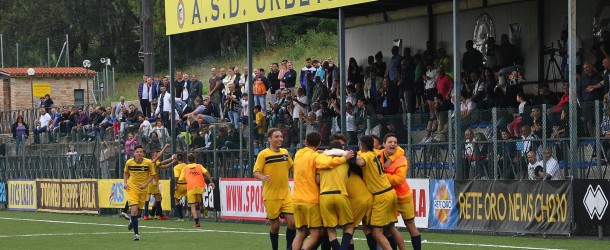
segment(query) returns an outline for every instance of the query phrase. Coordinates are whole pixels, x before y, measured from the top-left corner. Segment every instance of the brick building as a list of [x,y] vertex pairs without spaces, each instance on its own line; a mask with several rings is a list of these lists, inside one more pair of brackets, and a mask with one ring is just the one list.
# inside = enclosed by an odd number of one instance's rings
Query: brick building
[[[50,94],[55,106],[74,105],[82,105],[87,102],[90,103],[94,102],[93,92],[93,77],[97,73],[92,70],[88,70],[82,67],[61,67],[57,68],[34,68],[35,74],[31,79],[27,72],[28,68],[0,68],[0,82],[1,86],[0,99],[0,111],[19,110],[31,108],[33,99],[35,105],[40,104],[40,97],[44,97],[45,94]],[[87,99],[87,89],[89,92],[89,102]],[[87,87],[87,80],[89,86]]]

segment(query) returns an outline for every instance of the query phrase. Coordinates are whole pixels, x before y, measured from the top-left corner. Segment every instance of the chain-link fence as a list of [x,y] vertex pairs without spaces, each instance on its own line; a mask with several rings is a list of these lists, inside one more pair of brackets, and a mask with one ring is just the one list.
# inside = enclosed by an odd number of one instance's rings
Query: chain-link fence
[[71,65],[77,65],[72,62],[68,63],[68,53],[66,44],[69,38],[67,35],[63,35],[33,40],[29,43],[25,43],[14,37],[9,36],[6,34],[0,34],[1,48],[2,53],[0,55],[0,67],[57,67],[55,66],[64,67]]
[[[569,109],[543,106],[528,106],[520,112],[516,109],[495,109],[473,111],[469,114],[462,114],[462,126],[455,129],[455,116],[453,112],[441,112],[429,114],[404,114],[392,116],[372,115],[367,116],[349,112],[344,120],[337,116],[325,117],[316,117],[287,120],[280,114],[268,113],[265,119],[267,128],[274,127],[280,129],[284,135],[283,146],[293,154],[303,146],[306,133],[316,130],[322,134],[322,146],[327,145],[330,135],[340,132],[339,126],[343,120],[347,122],[348,148],[357,149],[357,138],[367,133],[382,137],[388,133],[395,133],[410,163],[409,177],[444,179],[457,179],[461,172],[466,179],[530,179],[535,178],[566,179],[570,178],[603,179],[610,177],[608,159],[610,152],[610,116],[607,104],[599,102],[580,104],[576,128],[569,128]],[[248,127],[242,123],[193,121],[197,126],[185,122],[184,128],[176,130],[177,138],[172,141],[168,129],[163,128],[144,131],[136,124],[108,127],[103,136],[93,131],[85,131],[67,135],[56,134],[50,141],[43,133],[42,142],[58,141],[50,144],[32,145],[31,138],[17,150],[14,138],[7,140],[5,157],[0,161],[3,178],[120,178],[126,160],[129,156],[129,146],[125,146],[130,135],[150,153],[168,143],[174,143],[178,153],[193,152],[215,177],[252,177],[252,166],[248,165],[249,147],[254,147],[254,158],[267,144],[265,135],[256,131],[252,146],[248,142]],[[575,162],[570,157],[570,129],[575,129],[577,133]],[[10,123],[4,119],[13,119],[13,112],[2,113],[2,129],[6,131]],[[162,170],[161,177],[172,178],[171,170]],[[70,146],[75,147],[78,157],[67,154]],[[461,133],[463,141],[460,145],[456,145],[456,133]],[[168,149],[162,158],[170,157]],[[458,146],[463,154],[458,155]],[[101,170],[108,168],[108,174]],[[15,153],[20,150],[26,153]]]

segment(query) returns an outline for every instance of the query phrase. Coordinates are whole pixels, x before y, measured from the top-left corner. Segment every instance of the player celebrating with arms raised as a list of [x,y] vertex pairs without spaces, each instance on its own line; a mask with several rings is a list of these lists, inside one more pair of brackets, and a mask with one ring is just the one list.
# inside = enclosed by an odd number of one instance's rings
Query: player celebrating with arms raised
[[263,191],[263,198],[268,220],[271,222],[270,237],[273,250],[277,250],[278,246],[280,222],[279,218],[281,214],[286,221],[287,225],[286,237],[287,243],[286,249],[290,249],[296,233],[292,204],[292,197],[288,183],[288,175],[293,166],[293,161],[286,149],[281,148],[283,140],[282,132],[278,129],[273,128],[268,131],[267,135],[269,143],[269,148],[265,149],[259,153],[253,171],[255,177],[262,181]]
[[175,216],[180,218],[175,221],[184,221],[183,208],[181,202],[182,197],[186,196],[187,191],[186,182],[179,180],[183,168],[187,165],[184,161],[184,157],[183,154],[178,154],[176,158],[178,163],[174,168],[175,188],[174,186],[175,210]]

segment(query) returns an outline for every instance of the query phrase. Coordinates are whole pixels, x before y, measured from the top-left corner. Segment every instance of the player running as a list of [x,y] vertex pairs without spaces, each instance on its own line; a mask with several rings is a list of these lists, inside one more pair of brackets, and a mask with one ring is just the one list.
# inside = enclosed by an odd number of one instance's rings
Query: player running
[[266,217],[270,222],[271,227],[270,232],[270,239],[273,250],[277,250],[278,248],[280,222],[278,217],[282,216],[286,220],[287,226],[286,235],[287,245],[286,249],[290,249],[296,233],[292,204],[292,198],[288,182],[288,176],[293,166],[293,161],[286,149],[281,148],[283,140],[282,132],[278,129],[273,128],[268,131],[267,137],[269,144],[269,148],[262,150],[257,157],[253,171],[254,177],[262,181],[264,205],[267,213]]
[[183,168],[187,165],[184,161],[184,157],[183,154],[178,154],[176,158],[178,163],[173,169],[174,173],[175,182],[174,193],[175,208],[175,212],[174,216],[179,218],[175,221],[184,221],[183,208],[181,203],[181,199],[186,196],[187,191],[187,187],[186,182],[179,180]]
[[144,149],[140,146],[136,146],[134,150],[134,158],[127,160],[124,170],[124,187],[127,191],[127,198],[131,213],[130,222],[128,226],[129,230],[134,230],[134,240],[136,241],[140,240],[138,229],[138,217],[140,210],[144,205],[146,198],[149,183],[154,179],[154,175],[156,174],[153,162],[159,160],[155,158],[151,161],[150,159],[144,157]]
[[214,190],[215,185],[209,172],[200,164],[196,164],[196,155],[192,153],[188,153],[187,159],[189,164],[184,167],[181,172],[179,179],[182,182],[186,182],[187,190],[187,198],[195,223],[194,227],[200,228],[200,226],[197,209],[201,204],[202,200],[202,196],[205,190],[206,186],[204,175],[208,178],[209,184]]
[[[149,220],[148,212],[148,208],[149,202],[151,197],[154,197],[154,202],[151,213],[151,218],[155,218],[155,214],[158,216],[157,219],[160,220],[166,220],[169,218],[163,215],[162,202],[162,196],[161,192],[159,188],[160,184],[160,179],[159,175],[160,173],[159,169],[164,169],[175,161],[175,154],[170,158],[166,159],[162,161],[155,161],[153,165],[154,165],[156,173],[153,180],[149,185],[148,190],[148,199],[145,204],[143,220]],[[161,150],[156,150],[152,152],[151,156],[154,160],[154,158],[159,158],[162,156],[163,152],[169,145],[169,144]]]

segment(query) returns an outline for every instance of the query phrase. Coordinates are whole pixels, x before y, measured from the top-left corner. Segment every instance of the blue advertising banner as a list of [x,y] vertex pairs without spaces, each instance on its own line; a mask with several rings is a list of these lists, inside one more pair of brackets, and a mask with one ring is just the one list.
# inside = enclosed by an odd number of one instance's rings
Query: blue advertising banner
[[448,230],[452,230],[456,229],[458,218],[458,213],[456,205],[457,204],[453,180],[430,180],[430,205],[429,222],[428,229]]
[[6,182],[0,182],[0,204],[6,204],[7,200],[6,189]]

